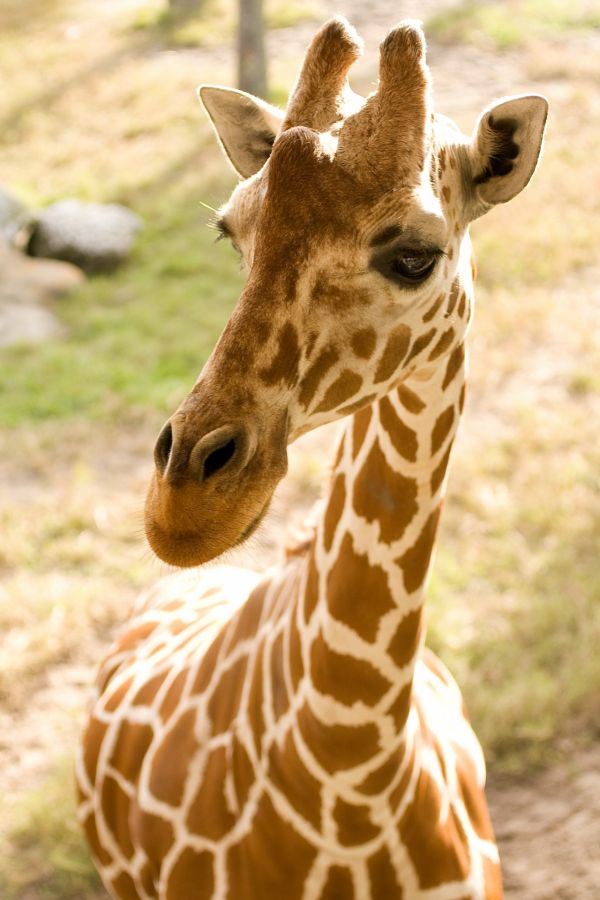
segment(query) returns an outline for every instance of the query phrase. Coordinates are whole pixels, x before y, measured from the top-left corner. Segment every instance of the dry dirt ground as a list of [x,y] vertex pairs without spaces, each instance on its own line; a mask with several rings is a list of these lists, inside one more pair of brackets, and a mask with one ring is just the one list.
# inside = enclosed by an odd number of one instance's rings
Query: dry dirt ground
[[[600,897],[600,746],[575,751],[557,766],[524,778],[490,773],[489,797],[504,864],[507,897],[519,900],[576,900]],[[57,747],[72,748],[78,732],[81,710],[93,678],[92,658],[101,656],[102,644],[86,649],[86,662],[56,664],[41,676],[24,715],[0,710],[0,791],[4,798],[0,824],[10,818],[11,805],[31,786],[42,783]],[[472,116],[494,96],[507,92],[516,93],[527,85],[527,78],[514,54],[493,55],[476,49],[461,50],[461,66],[457,67],[456,48],[432,46],[430,58],[434,73],[438,107],[460,118]],[[320,472],[324,472],[333,443],[330,431],[308,436],[292,455],[290,474],[267,525],[243,558],[254,568],[273,558],[283,528],[299,524],[315,497]],[[125,505],[140,502],[149,472],[149,457],[155,431],[140,430],[108,445],[91,446],[87,462],[100,485],[103,472],[111,472],[104,499],[110,520],[111,498],[118,496]],[[363,35],[371,52],[393,19],[413,15],[423,19],[442,5],[438,2],[406,2],[391,16],[389,3],[364,4],[348,0],[342,8]],[[480,418],[474,408],[467,417],[458,453],[479,452],[485,447],[485,436],[502,416],[500,393],[497,409],[487,409]],[[0,460],[0,476],[6,473],[10,491],[46,492],[48,504],[60,502],[59,472],[47,483],[20,482],[11,472],[3,472]],[[309,39],[315,26],[308,23],[272,38],[271,53],[293,53]],[[548,356],[540,353],[539,360],[530,360],[530,390],[547,390]],[[590,271],[585,288],[599,303],[597,271]],[[327,13],[341,8],[329,0],[320,5]],[[132,597],[122,597],[124,614]],[[561,84],[547,86],[559,92]],[[156,575],[164,572],[157,564]]]
[[600,747],[575,754],[568,761],[533,778],[489,777],[488,794],[503,863],[506,897],[518,900],[589,900],[600,897]]

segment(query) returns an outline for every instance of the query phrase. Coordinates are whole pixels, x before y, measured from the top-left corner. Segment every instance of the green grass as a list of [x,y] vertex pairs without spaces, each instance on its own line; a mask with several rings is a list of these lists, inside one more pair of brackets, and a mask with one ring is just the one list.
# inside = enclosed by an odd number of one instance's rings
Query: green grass
[[[600,530],[600,492],[594,481],[594,459],[588,464],[581,461],[582,471],[551,473],[550,478],[530,475],[521,486],[527,497],[507,496],[503,510],[490,518],[490,510],[481,511],[479,520],[461,504],[456,514],[468,518],[474,534],[478,524],[484,533],[470,543],[466,525],[443,533],[432,585],[430,641],[455,674],[489,761],[499,767],[518,770],[553,760],[559,745],[577,723],[576,731],[587,737],[597,733],[596,711],[600,693],[600,661],[596,652],[600,641],[600,574],[596,547]],[[507,453],[505,466],[492,474],[479,471],[478,478],[487,478],[490,485],[506,484],[515,456]],[[583,508],[580,496],[585,483],[590,493]]]
[[586,0],[574,0],[570,3],[563,0],[492,0],[488,2],[477,2],[473,0],[467,0],[457,6],[434,15],[427,21],[427,33],[441,42],[474,44],[483,48],[502,50],[525,47],[531,40],[558,36],[569,31],[583,31],[587,29],[600,27],[600,12],[597,5]]
[[4,900],[19,900],[24,897],[40,900],[77,900],[106,896],[75,819],[74,773],[71,760],[60,759],[53,772],[41,787],[26,794],[14,813],[14,823],[8,836],[9,852],[0,854],[0,894]]
[[24,346],[2,352],[2,367],[12,375],[0,385],[0,425],[7,427],[50,418],[54,420],[84,416],[89,419],[124,418],[136,410],[155,409],[167,413],[185,396],[205,361],[239,293],[241,283],[232,252],[226,245],[214,246],[214,234],[205,225],[207,213],[198,203],[201,188],[187,200],[177,196],[170,208],[153,210],[136,207],[147,220],[130,263],[116,275],[93,278],[81,289],[60,304],[59,312],[68,329],[68,337],[36,347]]

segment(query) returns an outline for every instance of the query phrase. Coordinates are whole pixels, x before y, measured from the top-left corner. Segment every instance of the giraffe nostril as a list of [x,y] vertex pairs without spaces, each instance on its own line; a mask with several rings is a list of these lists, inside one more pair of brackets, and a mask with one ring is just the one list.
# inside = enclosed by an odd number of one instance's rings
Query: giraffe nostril
[[155,445],[154,458],[157,469],[163,474],[168,464],[173,444],[173,429],[169,421],[162,430]]
[[188,465],[188,474],[203,483],[222,474],[230,480],[244,468],[254,453],[255,441],[249,428],[236,424],[228,424],[215,429],[202,437],[197,443],[191,452]]
[[228,464],[235,454],[237,449],[235,440],[231,438],[222,445],[215,448],[208,454],[204,460],[202,470],[202,480],[205,481]]

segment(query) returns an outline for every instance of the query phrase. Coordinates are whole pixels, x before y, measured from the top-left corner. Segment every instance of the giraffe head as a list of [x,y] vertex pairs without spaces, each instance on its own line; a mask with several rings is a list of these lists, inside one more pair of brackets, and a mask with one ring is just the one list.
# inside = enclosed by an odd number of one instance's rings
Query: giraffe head
[[218,227],[239,251],[248,277],[239,302],[190,394],[164,427],[155,446],[155,469],[146,504],[146,534],[155,552],[168,563],[185,566],[203,563],[243,540],[259,523],[287,466],[287,444],[306,431],[352,413],[379,398],[415,371],[423,377],[463,340],[470,316],[471,255],[467,229],[470,221],[517,194],[530,181],[540,149],[548,105],[541,96],[523,96],[503,100],[484,110],[471,138],[464,137],[450,120],[433,114],[423,34],[414,22],[402,22],[381,44],[378,88],[368,99],[358,96],[348,87],[347,72],[360,52],[360,39],[343,19],[326,22],[312,41],[285,113],[248,94],[222,87],[204,86],[199,91],[223,148],[242,180],[219,214]]

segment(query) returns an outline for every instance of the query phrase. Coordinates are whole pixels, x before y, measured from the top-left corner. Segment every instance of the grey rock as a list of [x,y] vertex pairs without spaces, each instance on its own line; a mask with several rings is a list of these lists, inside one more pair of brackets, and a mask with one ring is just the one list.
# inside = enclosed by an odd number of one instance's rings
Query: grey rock
[[33,212],[29,209],[5,186],[0,185],[0,236],[10,243],[22,247],[26,244],[33,229],[35,218]]
[[141,219],[127,208],[117,204],[106,204],[86,203],[76,200],[62,200],[39,212],[37,223],[29,245],[31,256],[52,258],[71,262],[88,272],[110,272],[126,259],[131,250],[135,236],[141,225]]
[[64,333],[64,328],[55,315],[45,307],[7,302],[0,304],[0,347],[5,347],[16,344],[22,344],[41,343],[53,338],[61,337]]
[[0,347],[18,343],[36,343],[62,335],[65,329],[52,311],[51,301],[69,293],[83,282],[85,276],[82,271],[70,263],[47,259],[32,259],[9,246],[5,239],[0,236]]

